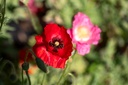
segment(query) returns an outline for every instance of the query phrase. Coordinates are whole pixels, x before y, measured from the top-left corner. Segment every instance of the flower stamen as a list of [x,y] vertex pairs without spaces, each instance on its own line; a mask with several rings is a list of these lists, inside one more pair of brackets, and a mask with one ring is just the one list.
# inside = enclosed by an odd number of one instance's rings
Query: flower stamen
[[54,44],[56,45],[54,46],[59,46],[60,43],[57,41],[56,40]]
[[56,52],[58,52],[58,49],[62,49],[64,45],[63,46],[63,41],[62,40],[57,38],[53,38],[52,41],[49,42],[49,44],[52,48],[53,46],[53,51]]
[[75,31],[75,33],[76,37],[75,35],[76,40],[81,41],[85,41],[89,40],[89,39],[91,35],[90,31],[85,27],[83,26],[79,26]]

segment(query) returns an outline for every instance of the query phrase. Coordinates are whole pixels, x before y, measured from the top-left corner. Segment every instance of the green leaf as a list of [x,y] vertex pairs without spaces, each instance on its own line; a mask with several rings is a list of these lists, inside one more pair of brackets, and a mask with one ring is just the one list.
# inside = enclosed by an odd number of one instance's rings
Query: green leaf
[[46,73],[47,71],[47,69],[44,63],[41,59],[36,57],[36,60],[35,58],[38,68],[39,66],[39,70],[40,69],[44,72]]

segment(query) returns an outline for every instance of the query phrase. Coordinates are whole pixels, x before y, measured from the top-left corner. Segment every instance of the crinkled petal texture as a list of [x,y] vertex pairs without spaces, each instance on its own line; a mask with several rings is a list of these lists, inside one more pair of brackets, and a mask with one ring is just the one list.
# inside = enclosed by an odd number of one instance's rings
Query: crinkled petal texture
[[[83,55],[89,53],[90,49],[90,45],[92,44],[97,45],[99,40],[100,40],[100,33],[101,31],[99,27],[92,24],[92,23],[89,18],[89,17],[84,14],[80,12],[78,12],[74,17],[74,19],[72,29],[67,30],[68,33],[72,39],[73,43],[77,44],[76,45],[76,49],[77,48],[79,54]],[[83,51],[81,50],[82,48],[83,50]],[[83,48],[82,46],[83,44]]]
[[55,68],[63,68],[65,67],[65,63],[67,59],[68,59],[71,54],[72,50],[72,44],[71,39],[69,35],[64,27],[59,27],[58,25],[54,24],[48,24],[44,29],[44,33],[43,31],[42,35],[38,35],[35,37],[36,41],[36,43],[33,48],[34,51],[36,55],[46,63],[46,64]]

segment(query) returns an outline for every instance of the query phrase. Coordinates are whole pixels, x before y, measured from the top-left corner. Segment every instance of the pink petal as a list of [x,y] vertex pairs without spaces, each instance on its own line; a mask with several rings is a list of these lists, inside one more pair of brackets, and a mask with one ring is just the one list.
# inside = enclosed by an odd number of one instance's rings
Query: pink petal
[[68,29],[67,32],[70,36],[71,39],[72,37],[72,29]]
[[78,43],[76,46],[78,53],[78,54],[83,55],[88,54],[90,51],[90,45],[86,44],[82,44]]
[[90,38],[87,43],[90,44],[92,44],[97,45],[99,40],[100,40],[100,33],[101,31],[99,27],[98,26],[94,26],[91,31],[92,33],[92,34]]

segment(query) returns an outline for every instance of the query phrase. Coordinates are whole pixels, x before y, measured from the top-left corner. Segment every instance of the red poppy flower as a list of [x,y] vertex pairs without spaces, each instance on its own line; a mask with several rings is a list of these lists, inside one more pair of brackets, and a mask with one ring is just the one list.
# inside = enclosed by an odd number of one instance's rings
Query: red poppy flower
[[[19,62],[22,63],[24,62],[26,55],[28,49],[21,49],[19,52]],[[33,61],[32,54],[30,53],[29,52],[26,60],[27,62],[32,61]]]
[[36,39],[36,43],[33,48],[33,50],[38,57],[43,60],[46,64],[55,68],[63,68],[65,67],[65,63],[67,59],[68,59],[71,54],[72,50],[72,46],[71,39],[69,35],[68,33],[67,35],[66,29],[63,27],[59,27],[58,25],[54,24],[48,24],[44,29],[44,33],[43,31],[42,35],[38,35],[34,38]]

